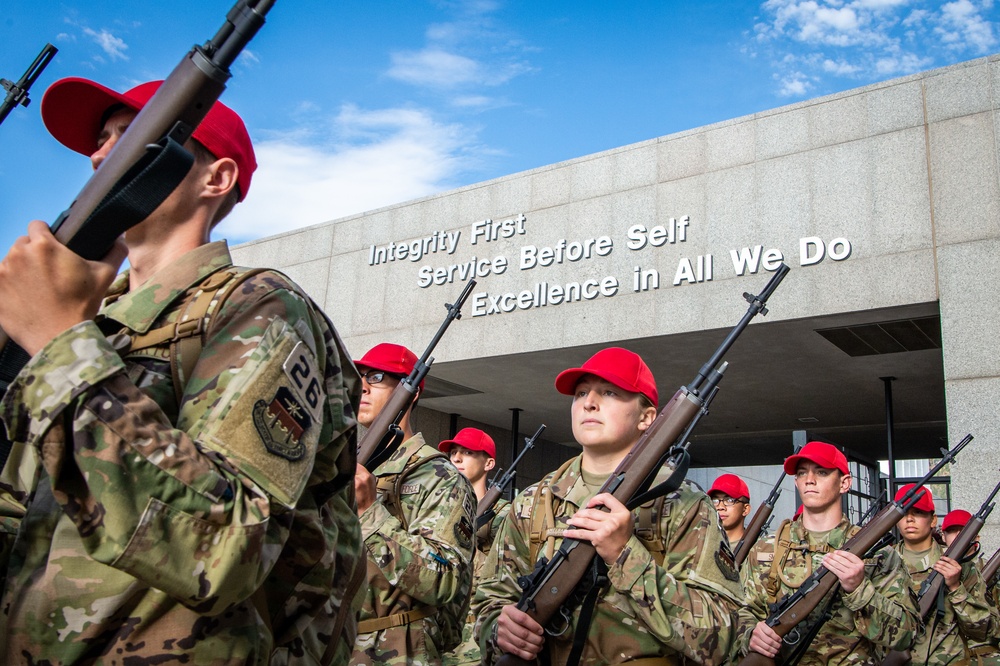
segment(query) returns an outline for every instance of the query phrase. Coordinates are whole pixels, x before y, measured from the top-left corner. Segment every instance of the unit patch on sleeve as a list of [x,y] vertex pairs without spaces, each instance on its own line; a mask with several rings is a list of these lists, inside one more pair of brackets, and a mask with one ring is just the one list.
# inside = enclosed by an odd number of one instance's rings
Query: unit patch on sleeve
[[293,462],[300,459],[306,454],[306,447],[300,440],[302,436],[313,424],[313,420],[290,389],[285,386],[280,386],[271,401],[257,400],[253,408],[253,417],[254,425],[266,448],[272,453]]

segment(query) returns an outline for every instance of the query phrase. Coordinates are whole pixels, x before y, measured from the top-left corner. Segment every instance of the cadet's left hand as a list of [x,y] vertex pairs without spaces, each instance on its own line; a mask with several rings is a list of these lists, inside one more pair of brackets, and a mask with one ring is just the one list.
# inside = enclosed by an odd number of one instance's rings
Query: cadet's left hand
[[864,578],[864,562],[854,554],[841,550],[836,550],[826,555],[821,564],[837,576],[844,591],[849,594],[859,587]]
[[940,573],[944,578],[946,585],[950,591],[954,591],[959,588],[961,572],[961,565],[953,559],[948,557],[943,556],[931,567]]
[[[567,522],[574,528],[563,531],[565,537],[589,541],[595,548],[597,552],[609,566],[619,557],[633,531],[634,523],[632,514],[622,503],[609,493],[601,493],[590,499],[585,508],[579,510]],[[607,507],[607,512],[597,507]]]

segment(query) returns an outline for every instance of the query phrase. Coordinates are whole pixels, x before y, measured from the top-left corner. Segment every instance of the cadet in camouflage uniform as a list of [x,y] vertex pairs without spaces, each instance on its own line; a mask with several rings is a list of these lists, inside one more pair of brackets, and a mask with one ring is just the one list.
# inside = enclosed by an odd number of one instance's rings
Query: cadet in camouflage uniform
[[[477,620],[476,633],[487,664],[506,652],[529,661],[545,649],[552,664],[567,664],[580,615],[577,609],[566,631],[558,636],[543,634],[543,628],[515,606],[522,593],[517,578],[531,573],[538,557],[551,555],[565,537],[590,541],[608,567],[608,586],[599,596],[580,662],[589,665],[640,662],[645,666],[681,663],[724,664],[740,592],[737,574],[716,513],[705,493],[686,481],[642,518],[643,508],[635,515],[610,494],[595,494],[655,418],[658,396],[653,375],[639,356],[625,349],[609,348],[598,352],[580,367],[562,372],[555,381],[558,392],[573,396],[571,412],[574,437],[583,448],[583,453],[517,496],[493,546],[473,602]],[[551,506],[553,524],[539,520]],[[544,524],[536,544],[530,534]]]
[[738,476],[734,474],[723,474],[716,478],[708,492],[710,498],[717,511],[730,548],[735,552],[739,543],[744,537],[746,531],[744,520],[749,514],[751,509],[748,485]]
[[[841,509],[841,496],[849,490],[851,482],[847,460],[832,444],[810,442],[796,454],[785,460],[784,471],[794,475],[803,510],[799,519],[783,522],[775,535],[759,540],[750,551],[741,571],[746,604],[739,612],[740,627],[734,662],[751,650],[772,658],[780,650],[782,659],[787,658],[795,646],[786,644],[763,621],[768,615],[768,603],[796,591],[811,573],[823,565],[840,580],[840,590],[830,610],[831,616],[822,626],[799,663],[804,666],[823,664],[880,664],[879,652],[909,649],[919,623],[910,589],[910,579],[898,554],[889,547],[883,548],[866,561],[839,549],[858,529],[848,522]],[[827,604],[825,600],[797,628],[803,635]]]
[[[937,522],[933,497],[927,487],[921,487],[917,502],[896,525],[904,540],[893,547],[904,562],[911,577],[912,591],[917,594],[922,584],[934,570],[944,577],[944,614],[938,618],[936,610],[926,619],[924,629],[918,634],[909,652],[914,665],[943,666],[965,662],[966,642],[985,642],[991,622],[991,612],[985,598],[985,587],[973,561],[963,564],[944,556],[944,550],[933,538],[932,531]],[[907,484],[897,492],[895,500],[899,502],[914,484]]]
[[[988,625],[981,635],[970,635],[963,632],[963,638],[965,638],[964,657],[968,659],[968,663],[975,665],[989,665],[1000,664],[1000,652],[996,649],[998,627],[1000,627],[1000,618],[994,601],[987,597],[986,585],[979,574],[984,564],[978,552],[969,564],[962,564],[963,575],[967,566],[973,566],[981,584],[982,599],[985,601],[990,613]],[[942,523],[942,533],[946,548],[950,546],[965,526],[972,518],[972,513],[962,509],[955,509],[947,514]],[[978,549],[978,536],[973,547]]]
[[[487,475],[495,466],[496,449],[494,440],[486,433],[476,428],[464,428],[455,435],[454,439],[442,441],[438,446],[439,450],[449,455],[451,462],[470,481],[479,504],[487,492]],[[476,531],[473,565],[473,578],[472,591],[478,587],[482,577],[483,566],[501,525],[510,508],[510,502],[500,497],[492,509],[494,517]],[[463,631],[461,644],[454,650],[443,656],[443,663],[447,666],[460,666],[477,665],[481,663],[481,651],[473,635],[476,617],[470,608]]]
[[[367,548],[369,589],[359,616],[358,637],[351,660],[352,664],[439,664],[443,654],[459,644],[468,606],[472,577],[473,526],[476,504],[471,486],[445,455],[425,443],[421,434],[412,432],[410,407],[399,424],[406,438],[398,450],[371,475],[359,463],[355,482],[364,541]],[[367,427],[375,420],[397,384],[411,372],[418,358],[402,345],[383,343],[370,350],[357,364],[364,382],[358,420]]]
[[[158,342],[146,337],[173,330],[198,293],[212,292],[214,281],[234,274],[225,242],[206,244],[212,226],[247,192],[255,165],[251,142],[240,117],[217,102],[187,144],[197,159],[184,181],[152,215],[131,230],[104,262],[86,262],[55,241],[45,224],[34,221],[0,266],[0,325],[33,357],[6,393],[1,413],[15,447],[4,472],[4,531],[14,540],[0,609],[0,662],[9,663],[344,664],[356,630],[351,581],[363,583],[359,522],[354,511],[353,484],[358,377],[334,330],[297,287],[277,272],[251,274],[212,312],[203,338],[184,338],[188,356],[170,349],[171,334]],[[42,103],[42,119],[56,138],[98,166],[160,83],[143,84],[122,95],[82,78],[53,83]],[[101,300],[128,245],[129,268]],[[185,381],[175,384],[170,362],[192,368]]]

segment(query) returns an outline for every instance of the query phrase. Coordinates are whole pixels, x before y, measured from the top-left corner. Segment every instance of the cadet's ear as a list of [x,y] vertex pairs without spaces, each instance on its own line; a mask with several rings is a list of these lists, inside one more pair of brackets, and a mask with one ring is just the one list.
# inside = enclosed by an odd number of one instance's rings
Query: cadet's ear
[[495,466],[496,462],[494,458],[487,457],[484,467],[485,471],[491,471]]
[[645,431],[651,426],[657,415],[657,411],[655,407],[650,406],[643,409],[637,426],[640,431]]

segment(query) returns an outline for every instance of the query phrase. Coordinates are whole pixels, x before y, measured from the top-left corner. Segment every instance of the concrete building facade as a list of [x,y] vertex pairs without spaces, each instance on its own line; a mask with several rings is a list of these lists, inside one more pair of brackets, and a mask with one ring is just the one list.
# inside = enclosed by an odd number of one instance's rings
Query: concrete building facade
[[[896,459],[930,459],[971,432],[976,438],[951,469],[951,504],[974,510],[1000,477],[1000,360],[994,340],[1000,321],[994,289],[1000,272],[1000,56],[993,56],[649,140],[242,245],[233,252],[239,264],[276,266],[302,284],[327,311],[357,358],[378,341],[399,342],[421,353],[470,277],[478,280],[462,313],[439,344],[416,424],[432,441],[468,424],[485,428],[501,443],[501,467],[509,461],[512,443],[546,423],[545,442],[527,456],[517,485],[523,487],[576,451],[569,425],[569,399],[553,390],[554,376],[605,346],[625,346],[643,355],[657,377],[662,403],[693,376],[747,309],[742,293],[758,293],[782,260],[792,269],[770,301],[767,317],[759,317],[734,345],[720,394],[692,440],[693,478],[706,485],[722,469],[750,475],[756,500],[775,482],[778,462],[791,453],[795,431],[834,442],[870,472],[892,452]],[[996,515],[987,527],[986,541],[1000,545]],[[514,417],[521,436],[510,434]]]

